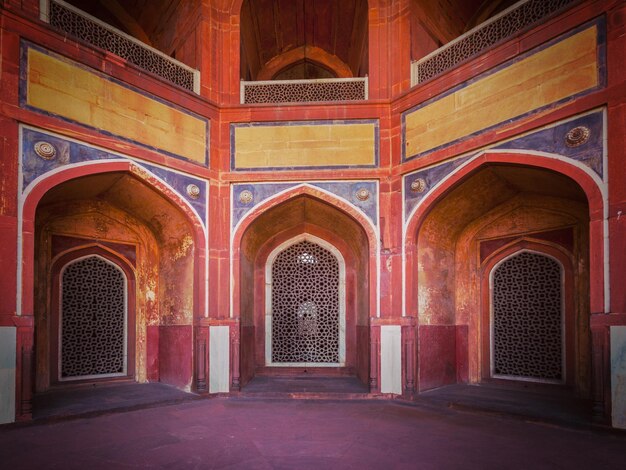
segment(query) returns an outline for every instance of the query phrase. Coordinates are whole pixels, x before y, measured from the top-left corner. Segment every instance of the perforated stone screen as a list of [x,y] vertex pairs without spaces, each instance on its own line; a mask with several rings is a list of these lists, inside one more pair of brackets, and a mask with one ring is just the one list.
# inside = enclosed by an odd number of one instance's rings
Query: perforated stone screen
[[49,24],[57,29],[95,46],[118,55],[129,62],[140,67],[190,91],[195,91],[195,71],[139,42],[120,34],[113,28],[89,17],[89,16],[62,2],[49,1]]
[[272,264],[272,350],[271,355],[273,363],[339,363],[340,320],[339,291],[340,285],[338,260],[331,252],[316,244],[308,241],[303,241],[290,246],[279,254]]
[[60,379],[70,379],[107,375],[121,375],[125,373],[125,277],[119,269],[97,256],[91,256],[72,263],[65,268],[62,277],[61,300],[61,356]]
[[573,4],[579,0],[529,0],[520,3],[501,15],[490,20],[463,36],[436,51],[432,54],[412,64],[413,72],[412,85],[416,85],[441,74],[485,51],[496,44],[507,39]]
[[350,78],[346,79],[291,80],[282,80],[255,82],[242,81],[241,104],[282,103],[296,103],[363,100],[368,99],[367,78]]
[[498,266],[493,274],[493,329],[492,334],[493,362],[492,367],[494,375],[559,382],[563,380],[562,359],[563,333],[562,322],[562,268],[558,262],[546,256],[529,252],[523,252],[508,259]]

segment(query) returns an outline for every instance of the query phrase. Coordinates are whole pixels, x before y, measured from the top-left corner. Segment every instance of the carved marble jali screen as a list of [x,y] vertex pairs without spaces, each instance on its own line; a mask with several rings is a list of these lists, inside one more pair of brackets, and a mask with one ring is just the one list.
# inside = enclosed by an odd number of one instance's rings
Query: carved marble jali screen
[[272,286],[271,305],[272,313],[271,336],[271,363],[307,363],[328,364],[339,363],[340,333],[340,275],[339,262],[333,253],[314,243],[305,240],[290,246],[278,254],[272,265]]
[[522,252],[502,262],[493,272],[492,311],[492,376],[530,380],[557,382],[563,381],[563,358],[562,267],[558,262],[547,256],[530,252]]
[[63,271],[61,289],[60,352],[59,380],[66,380],[123,375],[125,374],[126,309],[126,280],[122,271],[111,263],[98,256],[90,256],[68,264]]

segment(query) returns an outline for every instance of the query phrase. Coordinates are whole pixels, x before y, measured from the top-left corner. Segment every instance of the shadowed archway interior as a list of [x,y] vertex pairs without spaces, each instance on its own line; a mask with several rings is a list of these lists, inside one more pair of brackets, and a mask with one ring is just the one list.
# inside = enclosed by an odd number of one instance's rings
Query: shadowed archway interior
[[[369,373],[369,255],[368,240],[364,230],[354,219],[326,202],[310,196],[297,196],[268,210],[256,218],[244,233],[241,243],[240,274],[241,322],[241,381],[243,386],[257,374],[301,374],[305,371],[326,375],[355,375],[364,383],[368,383]],[[338,252],[345,263],[345,326],[345,363],[319,369],[295,364],[291,367],[274,367],[266,362],[266,309],[267,295],[266,288],[268,259],[274,251],[286,242],[309,233],[311,240],[318,239],[325,245]]]
[[[530,248],[536,252],[558,257],[565,272],[566,283],[563,290],[566,369],[568,373],[566,383],[582,396],[588,397],[590,392],[589,364],[590,360],[589,303],[589,209],[584,191],[570,178],[546,169],[518,165],[488,164],[480,167],[451,188],[434,204],[418,230],[417,255],[417,277],[420,354],[418,361],[419,390],[425,390],[457,382],[492,382],[505,377],[507,385],[515,383],[514,373],[493,372],[493,308],[490,278],[497,263]],[[518,313],[511,313],[508,303],[511,299],[503,299],[496,307],[515,323]],[[502,350],[506,350],[513,338],[500,328],[497,332]],[[544,296],[530,274],[526,277],[531,296]],[[510,370],[521,370],[525,367],[520,363],[510,366]],[[497,289],[510,289],[510,285],[498,283]],[[533,309],[527,302],[522,308]],[[523,322],[529,329],[532,322]],[[524,284],[520,278],[519,290]]]
[[[192,381],[192,341],[195,304],[194,283],[194,238],[191,226],[185,215],[161,194],[129,173],[111,172],[72,179],[50,189],[39,202],[36,215],[35,319],[37,332],[36,357],[36,392],[46,391],[52,383],[60,383],[55,373],[57,361],[57,336],[51,333],[50,323],[58,322],[54,299],[63,294],[61,280],[67,278],[66,267],[76,257],[100,254],[116,265],[124,267],[126,279],[134,281],[127,284],[128,328],[123,334],[128,338],[127,380],[140,382],[158,381],[189,389]],[[73,294],[78,298],[89,297],[83,282]],[[110,380],[119,378],[103,376],[70,382],[77,383],[92,380]],[[160,355],[162,348],[175,348],[178,354]],[[96,328],[91,330],[94,335],[111,333]],[[66,331],[62,339],[71,343],[71,332]],[[91,300],[105,305],[104,300],[95,297]],[[77,315],[88,313],[84,308]],[[50,278],[51,270],[58,273]]]

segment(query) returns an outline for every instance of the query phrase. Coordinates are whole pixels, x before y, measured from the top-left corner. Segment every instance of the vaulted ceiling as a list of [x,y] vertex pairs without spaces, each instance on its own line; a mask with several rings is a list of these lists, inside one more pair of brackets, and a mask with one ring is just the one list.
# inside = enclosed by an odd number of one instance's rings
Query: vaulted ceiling
[[[359,76],[367,73],[367,23],[368,19],[367,0],[244,0],[241,12],[242,63],[241,70],[243,78],[254,79],[271,79],[282,73],[288,75],[280,78],[324,78],[330,76]],[[288,70],[296,66],[290,77]],[[299,76],[299,72],[309,76]]]

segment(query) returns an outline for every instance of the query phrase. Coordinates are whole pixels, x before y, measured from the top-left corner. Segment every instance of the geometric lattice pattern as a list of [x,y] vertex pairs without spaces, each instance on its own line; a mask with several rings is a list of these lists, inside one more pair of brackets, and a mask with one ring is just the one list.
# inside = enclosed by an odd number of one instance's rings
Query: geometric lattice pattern
[[341,101],[367,100],[367,78],[353,78],[349,79],[298,80],[265,82],[243,82],[242,104],[269,103],[295,103]]
[[555,13],[578,0],[529,0],[496,20],[486,22],[481,28],[457,41],[449,43],[434,54],[412,64],[413,70],[413,86],[437,76],[467,60],[481,53],[498,43],[524,30],[539,21]]
[[115,54],[133,64],[160,77],[184,88],[190,91],[194,91],[195,71],[172,59],[163,54],[160,54],[138,41],[130,39],[120,34],[115,30],[78,13],[72,9],[53,1],[49,1],[49,24],[57,29],[95,46]]
[[306,241],[302,241],[287,248],[276,257],[272,266],[272,363],[339,363],[339,325],[340,321],[339,290],[339,264],[337,259],[331,252],[316,244]]
[[553,259],[536,253],[523,252],[502,262],[493,273],[493,366],[494,375],[553,381],[563,381],[562,360],[563,335],[561,265]]
[[77,378],[100,375],[121,374],[125,373],[125,277],[119,269],[97,256],[91,256],[75,262],[66,267],[62,276],[61,325],[61,378]]

